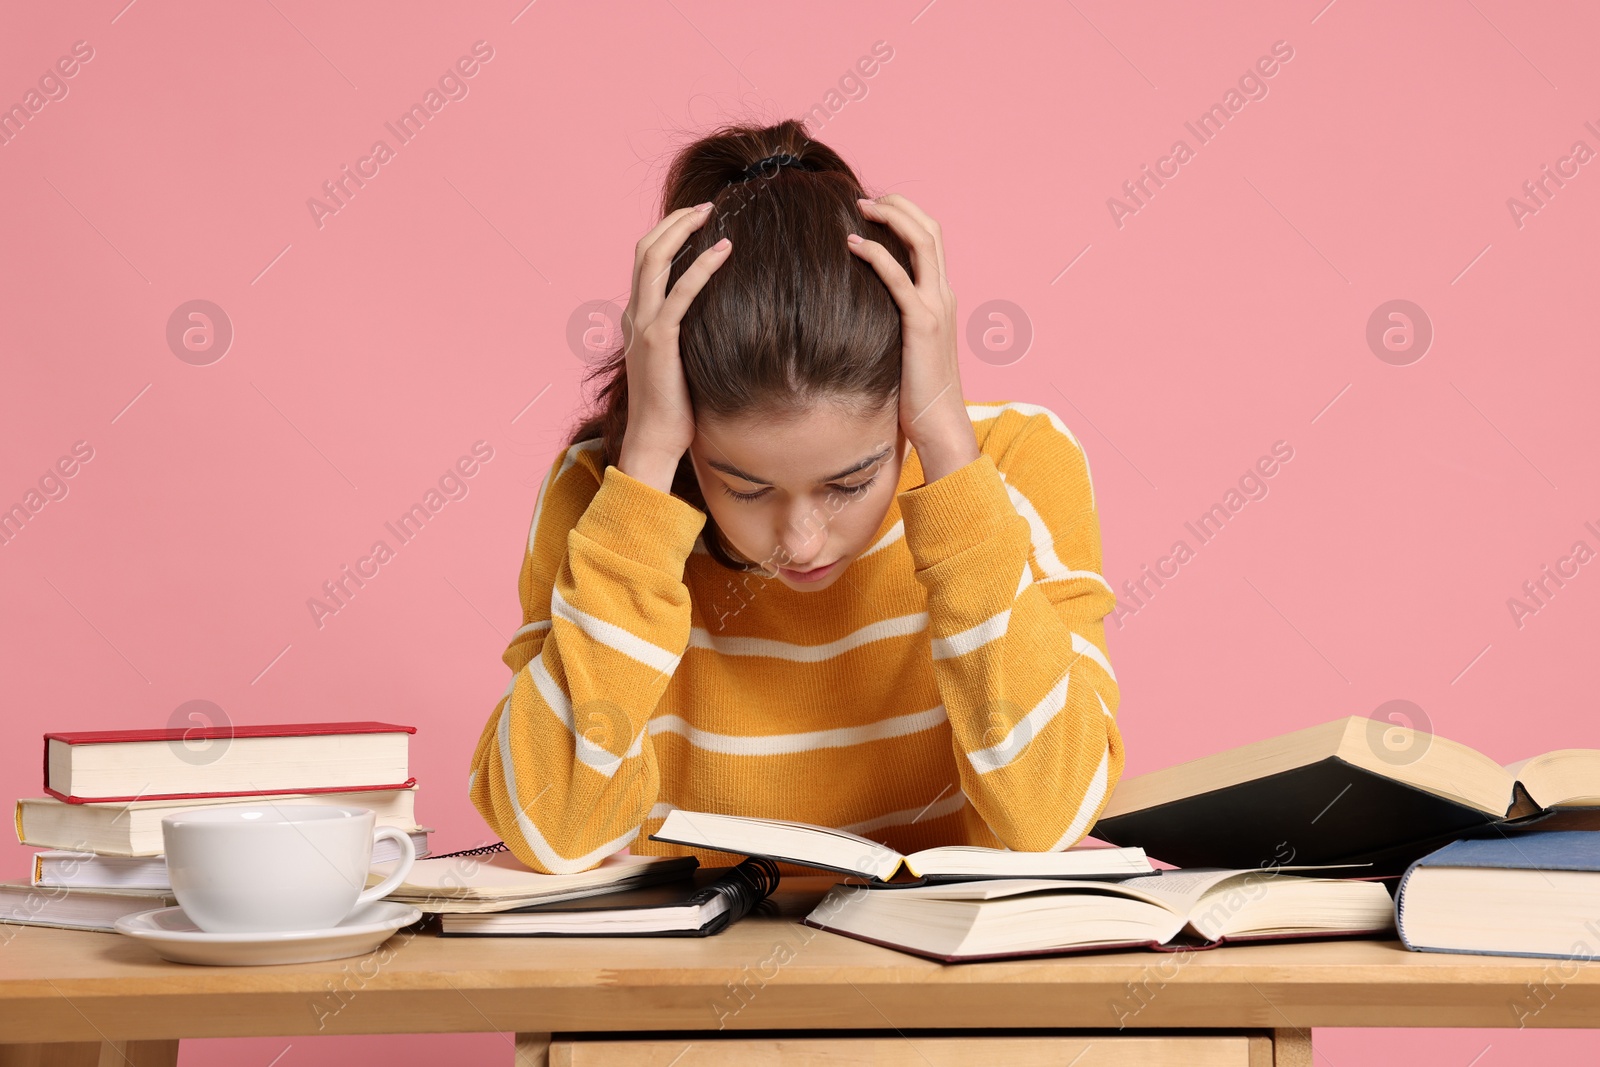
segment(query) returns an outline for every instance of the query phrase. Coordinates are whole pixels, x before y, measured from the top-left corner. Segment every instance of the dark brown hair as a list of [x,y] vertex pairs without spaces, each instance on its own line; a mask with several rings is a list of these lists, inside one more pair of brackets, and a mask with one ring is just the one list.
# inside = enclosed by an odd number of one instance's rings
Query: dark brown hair
[[[709,200],[714,204],[710,220],[690,236],[669,271],[668,291],[700,253],[726,235],[733,240],[732,253],[691,303],[680,325],[679,348],[694,413],[729,418],[757,416],[780,421],[819,401],[841,403],[867,416],[878,414],[899,397],[901,329],[899,306],[873,268],[846,248],[850,231],[883,244],[910,274],[912,267],[907,247],[887,226],[864,218],[856,201],[867,195],[852,168],[832,149],[808,137],[802,121],[790,120],[771,127],[724,126],[684,147],[671,162],[662,196],[662,215]],[[594,409],[572,432],[568,444],[600,438],[603,466],[616,464],[627,423],[628,397],[624,350],[620,347],[585,377],[599,382]],[[754,565],[732,557],[707,509],[689,456],[685,453],[675,474],[671,491],[708,514],[703,540],[710,555],[725,567],[743,571]],[[781,151],[800,158],[806,165],[765,166],[756,177],[741,181],[748,167]]]

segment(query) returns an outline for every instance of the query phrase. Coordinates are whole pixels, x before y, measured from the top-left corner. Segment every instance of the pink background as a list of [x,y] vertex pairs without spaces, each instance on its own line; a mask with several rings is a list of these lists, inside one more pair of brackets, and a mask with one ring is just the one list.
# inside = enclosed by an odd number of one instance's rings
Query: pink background
[[[1404,699],[1440,732],[1508,761],[1554,747],[1600,745],[1590,666],[1600,614],[1600,563],[1589,563],[1519,628],[1506,602],[1581,539],[1600,550],[1600,467],[1595,446],[1594,251],[1600,215],[1600,162],[1589,162],[1521,226],[1506,203],[1581,140],[1600,150],[1600,77],[1592,57],[1600,16],[1585,4],[1265,2],[1218,5],[833,3],[781,9],[730,3],[334,5],[285,0],[243,5],[112,1],[13,8],[0,35],[0,105],[18,101],[81,39],[94,55],[0,152],[4,200],[0,507],[20,502],[58,458],[86,440],[94,455],[0,552],[6,706],[0,799],[39,793],[39,735],[46,730],[161,727],[185,700],[213,700],[237,723],[374,717],[413,724],[420,815],[440,852],[493,840],[466,798],[467,760],[507,673],[498,656],[519,619],[515,580],[538,483],[578,404],[582,364],[566,343],[569,315],[586,300],[626,299],[632,244],[648,227],[672,145],[725,119],[794,117],[821,103],[878,40],[894,53],[812,132],[854,161],[873,193],[904,192],[942,222],[963,319],[991,299],[1017,304],[1034,331],[1029,351],[962,355],[967,398],[1045,403],[1085,442],[1097,487],[1108,575],[1118,586],[1158,560],[1278,440],[1294,458],[1142,608],[1109,628],[1131,773]],[[1319,1062],[1504,1064],[1569,1057],[1593,1039],[1558,1031],[1320,1031]],[[333,1064],[382,1055],[392,1065],[510,1056],[503,1035],[186,1041],[185,1063]],[[480,439],[494,457],[345,607],[316,625],[306,601],[359,556]],[[414,102],[481,39],[494,50],[455,99],[320,228],[306,205]],[[1404,367],[1380,360],[1365,340],[1369,316],[1394,298],[1420,304],[1435,332],[1427,354]],[[167,347],[168,317],[195,298],[220,305],[236,333],[223,359],[193,366]],[[1294,53],[1208,145],[1184,130],[1281,40]],[[1119,228],[1106,203],[1182,136],[1196,155]],[[6,877],[24,877],[29,849],[5,844]]]

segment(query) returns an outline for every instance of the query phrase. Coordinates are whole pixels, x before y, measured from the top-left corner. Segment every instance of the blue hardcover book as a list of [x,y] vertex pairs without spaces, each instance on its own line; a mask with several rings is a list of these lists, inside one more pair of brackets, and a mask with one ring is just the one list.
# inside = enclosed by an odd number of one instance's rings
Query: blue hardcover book
[[1558,831],[1458,840],[1417,860],[1405,872],[1396,891],[1396,925],[1402,941],[1411,950],[1555,958],[1593,958],[1600,954],[1600,831]]

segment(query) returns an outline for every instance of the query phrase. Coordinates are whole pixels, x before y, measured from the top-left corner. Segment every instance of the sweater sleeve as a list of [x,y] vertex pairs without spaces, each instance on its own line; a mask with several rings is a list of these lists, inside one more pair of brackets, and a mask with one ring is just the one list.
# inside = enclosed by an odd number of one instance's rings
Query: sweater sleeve
[[1102,576],[1098,520],[1085,455],[1053,415],[1041,413],[1020,418],[1022,429],[1004,435],[997,425],[980,457],[941,478],[899,494],[907,545],[927,594],[934,676],[950,722],[962,789],[975,809],[1006,847],[1030,851],[1060,851],[1084,838],[1124,769],[1123,745],[1115,720],[1120,693],[1108,659],[1102,619],[1115,608],[1115,595]]
[[597,474],[593,451],[583,443],[558,456],[541,486],[518,584],[524,620],[502,656],[513,675],[483,729],[472,758],[469,793],[473,804],[519,860],[543,874],[587,870],[631,843],[657,797],[660,775],[646,725],[690,641],[690,598],[683,580],[685,562],[706,519],[701,510],[609,466]]

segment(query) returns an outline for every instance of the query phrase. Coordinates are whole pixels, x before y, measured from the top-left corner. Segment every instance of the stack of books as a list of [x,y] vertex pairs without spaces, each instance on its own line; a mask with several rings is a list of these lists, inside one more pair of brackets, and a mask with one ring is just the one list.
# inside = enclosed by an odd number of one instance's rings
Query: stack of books
[[[173,813],[223,805],[277,804],[351,806],[373,809],[377,826],[392,826],[408,833],[419,858],[429,854],[429,829],[415,820],[416,779],[409,772],[409,738],[415,727],[366,721],[119,731],[56,732],[44,735],[44,796],[19,798],[14,813],[18,841],[37,848],[27,879],[0,883],[0,922],[112,931],[117,917],[175,904],[163,853],[161,818]],[[388,838],[374,843],[374,863],[398,861],[399,845]],[[198,756],[194,744],[207,743]]]

